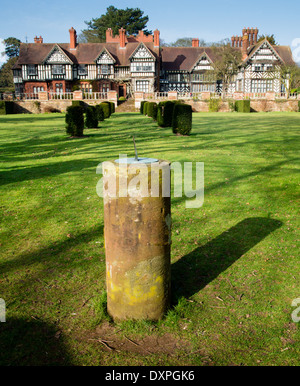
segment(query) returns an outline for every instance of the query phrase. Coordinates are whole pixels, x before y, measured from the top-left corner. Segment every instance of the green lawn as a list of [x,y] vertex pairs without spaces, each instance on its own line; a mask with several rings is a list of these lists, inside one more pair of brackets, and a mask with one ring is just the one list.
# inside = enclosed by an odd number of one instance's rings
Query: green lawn
[[[198,113],[193,115],[193,128],[191,137],[175,137],[169,129],[158,128],[152,120],[137,113],[115,114],[97,129],[85,130],[85,139],[67,139],[63,114],[0,116],[1,253],[0,258],[0,297],[6,301],[7,323],[0,323],[0,365],[41,364],[90,365],[300,365],[299,325],[292,320],[292,299],[300,298],[299,277],[299,188],[299,113],[221,114]],[[103,203],[96,193],[96,184],[101,176],[96,175],[96,167],[102,161],[117,158],[120,153],[134,156],[132,134],[136,139],[139,155],[175,161],[197,161],[205,163],[205,203],[201,209],[185,209],[185,199],[172,198],[172,283],[173,307],[164,320],[158,323],[130,321],[114,324],[105,313],[105,253],[103,243]]]

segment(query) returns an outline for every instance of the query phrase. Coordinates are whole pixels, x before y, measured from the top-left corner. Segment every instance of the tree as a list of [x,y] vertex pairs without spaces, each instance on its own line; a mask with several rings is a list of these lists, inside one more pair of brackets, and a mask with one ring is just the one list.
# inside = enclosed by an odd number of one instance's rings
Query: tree
[[13,73],[12,69],[18,58],[16,57],[11,57],[8,61],[1,66],[0,71],[0,87],[3,88],[14,88],[13,77]]
[[83,30],[79,38],[83,42],[105,42],[106,38],[106,29],[111,28],[114,35],[118,34],[119,29],[123,27],[128,35],[135,35],[142,30],[146,35],[153,32],[146,29],[146,25],[149,19],[148,16],[143,16],[144,12],[138,8],[134,8],[118,9],[113,6],[109,6],[106,13],[100,16],[102,17],[93,19],[89,22],[85,21],[85,22],[88,27],[87,29]]
[[275,40],[274,34],[270,35],[260,35],[258,39],[258,43],[266,39],[268,40],[271,45],[277,45],[276,38]]
[[287,85],[287,92],[291,94],[291,90],[300,88],[300,70],[299,66],[295,64],[296,65],[285,65],[281,66],[281,79],[283,83]]
[[12,37],[10,37],[6,39],[3,42],[5,46],[5,52],[1,54],[3,55],[7,55],[10,58],[17,57],[19,56],[19,52],[20,46],[21,41],[19,39]]
[[214,47],[213,49],[217,58],[214,62],[214,70],[213,70],[216,80],[222,81],[223,87],[223,91],[227,92],[229,85],[233,78],[237,73],[239,69],[242,57],[240,50],[237,50],[231,47],[229,43],[222,46]]
[[183,37],[178,39],[174,42],[168,44],[167,46],[172,47],[192,47],[192,42],[193,38],[189,37]]
[[[193,38],[189,37],[178,38],[175,42],[169,43],[165,43],[164,41],[160,41],[162,42],[161,46],[170,47],[192,47],[192,42]],[[199,39],[199,47],[217,47],[222,46],[229,43],[229,39],[225,39],[221,41],[217,42],[207,42],[203,39]]]

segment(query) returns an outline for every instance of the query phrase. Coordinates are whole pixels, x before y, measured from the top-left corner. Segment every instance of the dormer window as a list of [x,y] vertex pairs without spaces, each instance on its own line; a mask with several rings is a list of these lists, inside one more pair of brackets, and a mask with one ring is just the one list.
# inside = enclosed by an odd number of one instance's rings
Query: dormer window
[[63,65],[52,65],[52,74],[55,75],[64,75],[65,73],[65,66]]
[[87,75],[87,66],[85,65],[79,65],[78,70],[78,75]]
[[37,74],[37,69],[36,65],[28,65],[27,69],[29,77],[30,76],[32,76]]

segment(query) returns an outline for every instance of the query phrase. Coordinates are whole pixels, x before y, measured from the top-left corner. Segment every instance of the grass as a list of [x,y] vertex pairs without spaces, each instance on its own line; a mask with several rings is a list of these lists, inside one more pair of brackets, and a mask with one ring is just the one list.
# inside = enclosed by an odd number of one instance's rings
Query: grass
[[[299,137],[300,114],[295,113],[224,114],[204,113],[193,114],[193,134],[188,137],[173,136],[171,129],[160,129],[151,119],[135,113],[116,113],[99,128],[86,130],[84,139],[67,139],[63,114],[13,115],[0,117],[1,254],[0,259],[0,297],[6,301],[7,323],[0,323],[0,363],[6,365],[30,364],[95,365],[299,365],[299,324],[292,322],[292,300],[300,297],[299,278],[299,220],[297,216],[299,201]],[[105,255],[103,243],[103,202],[96,194],[96,184],[101,176],[96,174],[96,167],[102,161],[117,158],[120,153],[134,156],[132,134],[136,140],[139,155],[176,161],[200,161],[205,163],[205,203],[201,209],[185,209],[185,199],[172,198],[172,283],[173,307],[161,322],[130,321],[114,324],[106,313],[105,278]]]

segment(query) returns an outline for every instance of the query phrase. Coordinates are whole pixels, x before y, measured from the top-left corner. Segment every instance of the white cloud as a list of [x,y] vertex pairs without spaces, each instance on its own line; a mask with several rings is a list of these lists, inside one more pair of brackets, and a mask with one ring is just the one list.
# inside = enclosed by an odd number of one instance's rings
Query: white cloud
[[4,46],[3,41],[4,39],[0,37],[0,65],[1,65],[7,61],[8,57],[6,55],[2,56],[2,53],[5,52],[5,44]]

